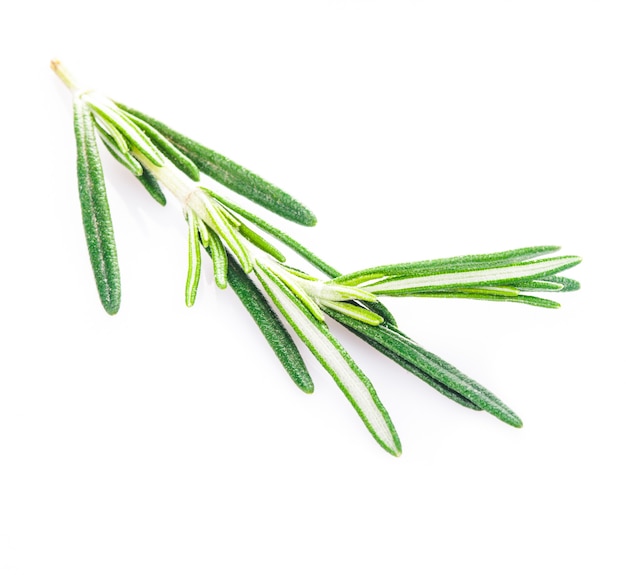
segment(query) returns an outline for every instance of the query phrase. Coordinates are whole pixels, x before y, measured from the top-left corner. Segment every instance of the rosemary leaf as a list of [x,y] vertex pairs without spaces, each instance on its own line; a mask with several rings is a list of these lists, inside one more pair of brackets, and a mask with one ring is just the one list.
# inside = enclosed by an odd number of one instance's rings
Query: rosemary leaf
[[121,153],[126,154],[130,153],[130,147],[128,142],[124,136],[116,126],[106,118],[101,116],[95,116],[95,124],[101,134],[104,133],[108,134],[115,143],[115,146],[119,149]]
[[[249,253],[242,243],[239,234],[235,233],[231,225],[226,220],[228,214],[218,204],[214,204],[210,198],[205,202],[207,223],[216,231],[233,253],[246,273],[252,272],[252,264]],[[209,196],[211,191],[203,189]]]
[[580,289],[580,283],[576,280],[568,278],[561,276],[544,276],[543,280],[557,283],[561,285],[561,292],[567,292],[576,291]]
[[96,126],[99,130],[102,141],[113,156],[117,160],[136,176],[139,181],[155,200],[162,206],[166,205],[166,198],[161,189],[157,180],[149,170],[144,168],[138,160],[128,152],[124,152],[119,149],[115,140],[103,129],[96,123]]
[[555,301],[534,296],[522,295],[512,296],[500,295],[496,295],[492,292],[481,292],[481,290],[441,290],[443,291],[417,293],[414,297],[443,298],[468,299],[488,301],[521,303],[543,308],[554,309],[560,308],[560,304]]
[[355,363],[338,341],[333,337],[325,323],[316,321],[282,281],[269,270],[256,267],[255,271],[265,289],[281,312],[317,359],[333,378],[358,414],[376,441],[388,452],[396,456],[401,455],[401,446],[399,438],[388,414],[378,397],[370,381]]
[[514,427],[522,427],[522,421],[513,411],[491,392],[437,356],[421,348],[415,344],[415,351],[421,355],[420,364],[423,370],[434,378],[438,379],[448,387],[464,396],[473,403],[504,422]]
[[385,324],[389,326],[397,326],[397,323],[394,317],[385,305],[378,301],[373,302],[361,302],[361,304],[372,312],[379,316],[383,318]]
[[165,196],[161,189],[158,181],[154,175],[148,169],[144,168],[143,173],[139,176],[136,177],[148,192],[160,205],[165,206],[167,201]]
[[120,309],[121,287],[117,253],[102,167],[96,141],[94,121],[88,105],[78,96],[74,101],[74,124],[77,149],[77,167],[82,218],[91,262],[101,302],[105,310],[112,315]]
[[272,184],[220,154],[211,150],[173,130],[164,124],[138,111],[118,103],[117,104],[121,109],[146,122],[161,133],[171,142],[204,173],[223,185],[284,218],[306,226],[313,226],[316,222],[316,218],[312,212],[294,198]]
[[[228,256],[228,283],[252,317],[287,372],[297,386],[306,393],[313,393],[314,385],[303,359],[295,343],[264,296],[251,279],[241,268],[237,262],[232,256]],[[207,247],[207,252],[214,258],[216,253]]]
[[553,292],[558,292],[562,291],[563,287],[561,283],[547,279],[545,276],[538,279],[524,280],[518,280],[510,284],[506,284],[506,286],[499,286],[500,289],[504,289],[505,287],[509,287],[518,291],[530,291]]
[[188,222],[188,270],[185,293],[185,301],[187,306],[191,307],[194,305],[200,278],[201,268],[201,260],[200,243],[198,238],[197,223],[196,218],[192,210],[188,210],[186,214]]
[[130,154],[127,150],[125,151],[119,148],[118,142],[103,128],[98,123],[94,123],[98,131],[102,141],[113,157],[136,176],[140,176],[143,172],[143,168],[139,161]]
[[452,390],[465,398],[470,402],[501,420],[515,427],[521,427],[522,423],[519,417],[498,398],[482,386],[434,354],[424,349],[397,329],[382,325],[376,326],[367,325],[340,314],[330,314],[338,321],[360,334],[364,334],[368,338],[377,342],[380,346],[381,351],[386,349],[393,353],[388,357],[398,356],[430,377],[424,381],[432,385],[432,381],[440,383],[438,387],[433,386],[440,391],[442,387]]
[[325,301],[323,307],[326,312],[329,309],[335,310],[356,320],[372,325],[379,325],[385,320],[379,315],[364,307],[341,301]]
[[487,268],[478,268],[474,267],[461,271],[451,270],[443,268],[439,270],[435,274],[425,275],[410,274],[378,280],[367,285],[368,289],[377,295],[412,296],[425,291],[435,291],[447,288],[504,285],[515,285],[515,281],[536,279],[568,269],[580,263],[581,258],[573,256],[558,257]]
[[187,156],[182,153],[166,138],[161,133],[148,123],[128,112],[124,112],[128,119],[136,124],[150,138],[152,142],[163,154],[168,159],[191,179],[196,182],[200,180],[200,173],[198,168]]
[[436,379],[432,377],[422,370],[414,363],[410,361],[411,355],[408,360],[402,355],[396,353],[389,347],[381,343],[375,338],[370,336],[364,330],[356,329],[361,326],[361,322],[354,323],[344,317],[344,314],[331,310],[326,310],[328,315],[340,323],[371,346],[414,375],[425,382],[443,395],[465,407],[479,411],[483,410],[462,395],[446,386]]
[[226,289],[229,277],[228,268],[229,267],[227,253],[219,236],[211,228],[205,227],[207,234],[207,244],[205,245],[212,257],[215,283],[221,289]]
[[87,92],[83,97],[98,116],[114,126],[120,131],[127,140],[130,146],[138,150],[156,166],[160,167],[164,165],[162,154],[146,134],[124,115],[121,110],[116,109],[116,105],[111,101],[106,98],[101,96],[94,92]]
[[336,281],[342,283],[359,283],[386,276],[417,276],[426,275],[430,272],[435,273],[470,271],[476,269],[488,269],[494,267],[501,267],[529,260],[559,250],[558,246],[538,246],[485,254],[471,255],[437,259],[372,267],[345,275],[337,277]]
[[264,238],[252,230],[251,228],[240,222],[238,228],[239,232],[254,245],[280,262],[285,262],[286,260],[285,256],[275,247]]

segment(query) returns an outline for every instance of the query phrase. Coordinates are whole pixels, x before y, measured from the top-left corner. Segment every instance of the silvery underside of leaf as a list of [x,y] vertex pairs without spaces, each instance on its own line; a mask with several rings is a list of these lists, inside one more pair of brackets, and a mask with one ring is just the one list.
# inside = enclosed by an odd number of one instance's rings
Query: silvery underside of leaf
[[559,307],[555,301],[522,295],[526,292],[548,292],[571,291],[578,288],[577,282],[555,275],[580,263],[581,258],[574,256],[564,256],[538,259],[534,257],[558,249],[551,247],[528,248],[497,253],[376,267],[337,278],[333,281],[359,287],[376,295],[400,296],[463,297],[467,298],[515,301],[548,307]]
[[460,404],[473,409],[484,410],[506,423],[515,427],[522,427],[522,421],[513,411],[491,392],[453,366],[433,353],[426,350],[395,327],[384,325],[369,325],[344,314],[329,310],[329,315],[344,325],[375,348],[446,396]]
[[111,134],[122,150],[124,150],[124,144],[117,134],[121,134],[130,150],[135,149],[148,159],[155,166],[163,166],[164,156],[150,138],[121,110],[109,99],[96,92],[88,92],[81,96],[84,101],[88,103],[93,112],[99,120]]
[[255,271],[266,291],[284,316],[299,336],[332,377],[350,402],[374,438],[385,450],[394,455],[401,454],[401,446],[398,436],[386,410],[380,401],[371,383],[331,333],[325,323],[315,318],[280,278],[269,269],[260,264],[255,267]]

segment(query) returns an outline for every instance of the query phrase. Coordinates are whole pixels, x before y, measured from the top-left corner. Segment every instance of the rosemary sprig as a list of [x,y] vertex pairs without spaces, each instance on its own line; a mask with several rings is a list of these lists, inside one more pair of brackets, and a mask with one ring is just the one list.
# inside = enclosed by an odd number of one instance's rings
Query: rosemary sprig
[[[117,103],[96,92],[80,89],[60,62],[52,62],[53,69],[73,93],[78,154],[79,187],[85,231],[96,282],[104,308],[113,315],[119,308],[120,286],[114,238],[96,139],[96,133],[113,156],[132,172],[159,204],[165,204],[164,187],[180,202],[188,228],[188,273],[185,286],[185,303],[192,307],[199,287],[203,247],[212,258],[215,283],[222,289],[231,286],[298,387],[309,394],[313,391],[313,383],[299,350],[282,321],[288,324],[335,381],[376,441],[390,454],[399,455],[402,449],[395,427],[369,379],[335,338],[326,322],[326,316],[334,318],[371,345],[457,403],[474,410],[484,410],[512,426],[521,427],[521,419],[497,397],[468,376],[413,341],[398,328],[394,317],[379,300],[380,296],[452,297],[519,302],[547,307],[559,307],[557,302],[527,294],[537,292],[568,292],[579,288],[578,282],[557,275],[581,262],[577,256],[543,257],[559,249],[551,245],[495,253],[380,266],[343,275],[291,237],[228,198],[215,193],[201,181],[200,171],[280,216],[310,226],[316,222],[311,212],[291,196],[230,160],[170,129],[164,124],[136,110]],[[271,237],[285,245],[330,279],[323,280],[287,264],[285,255],[272,243]],[[270,301],[279,312],[283,320],[275,313]]]

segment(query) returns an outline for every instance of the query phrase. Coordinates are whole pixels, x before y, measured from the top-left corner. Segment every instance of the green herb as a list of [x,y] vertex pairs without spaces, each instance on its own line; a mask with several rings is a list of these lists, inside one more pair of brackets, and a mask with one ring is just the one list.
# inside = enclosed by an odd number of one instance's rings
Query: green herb
[[106,311],[111,314],[117,313],[120,305],[121,289],[116,247],[101,163],[96,142],[94,121],[88,106],[80,98],[74,101],[74,122],[77,150],[77,165],[81,210],[90,258],[101,301]]
[[[100,297],[106,311],[112,315],[120,309],[120,283],[114,236],[96,139],[97,134],[107,150],[137,177],[156,202],[165,205],[164,187],[181,203],[188,228],[188,271],[185,287],[185,303],[193,306],[200,283],[203,247],[212,260],[215,284],[223,289],[231,287],[247,309],[291,378],[305,393],[313,392],[313,383],[298,348],[284,324],[288,324],[335,381],[376,441],[390,454],[399,455],[402,449],[396,430],[372,384],[335,337],[326,322],[327,315],[340,322],[366,342],[455,402],[474,410],[483,410],[515,427],[522,427],[521,419],[497,397],[468,376],[413,341],[401,331],[389,310],[379,300],[380,296],[459,298],[515,302],[551,308],[559,306],[558,302],[533,295],[539,291],[553,294],[578,290],[579,284],[574,280],[557,275],[581,262],[579,256],[548,256],[559,249],[551,245],[494,253],[380,266],[343,275],[284,232],[237,204],[235,200],[215,193],[201,179],[204,174],[280,216],[304,225],[315,225],[315,216],[296,199],[229,159],[175,131],[159,121],[93,91],[81,90],[63,65],[55,60],[51,66],[73,93],[78,162],[79,192],[89,253]],[[287,264],[287,259],[272,240],[282,243],[327,277],[322,279]]]

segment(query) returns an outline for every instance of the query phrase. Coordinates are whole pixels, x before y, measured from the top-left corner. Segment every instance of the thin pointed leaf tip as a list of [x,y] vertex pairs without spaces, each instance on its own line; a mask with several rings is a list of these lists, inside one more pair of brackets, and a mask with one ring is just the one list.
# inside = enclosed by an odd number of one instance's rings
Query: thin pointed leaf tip
[[[94,91],[83,89],[61,62],[53,61],[51,67],[73,94],[79,196],[89,255],[102,306],[112,315],[119,310],[121,289],[117,253],[97,140],[130,172],[159,204],[166,204],[166,193],[179,202],[187,227],[187,246],[181,246],[181,257],[187,256],[187,276],[180,284],[186,306],[192,307],[202,283],[201,265],[208,260],[216,286],[234,291],[293,382],[307,394],[313,393],[314,384],[301,351],[308,351],[330,375],[356,415],[380,447],[396,457],[403,452],[398,433],[373,384],[342,345],[326,320],[330,317],[439,392],[460,405],[476,411],[483,411],[516,428],[523,424],[517,414],[489,390],[435,354],[423,348],[398,328],[396,319],[380,300],[383,296],[456,298],[513,302],[549,308],[560,307],[552,298],[578,289],[578,281],[561,275],[580,263],[580,257],[553,255],[560,248],[549,245],[483,254],[378,266],[344,275],[281,230],[238,204],[237,199],[215,191],[210,179],[282,217],[307,226],[315,224],[315,216],[299,201],[231,160],[177,132],[157,120]],[[282,244],[325,277],[320,278],[291,264],[276,244]],[[550,299],[536,296],[540,292],[549,294]]]

